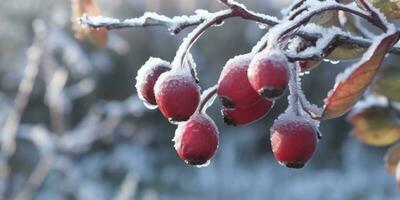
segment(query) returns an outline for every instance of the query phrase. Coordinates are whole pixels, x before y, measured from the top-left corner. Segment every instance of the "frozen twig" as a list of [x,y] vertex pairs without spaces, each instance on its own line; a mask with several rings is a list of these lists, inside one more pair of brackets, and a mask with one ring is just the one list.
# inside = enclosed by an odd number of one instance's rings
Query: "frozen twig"
[[61,68],[57,68],[53,74],[51,79],[48,81],[46,90],[45,99],[50,111],[51,124],[53,131],[60,135],[64,133],[64,101],[63,90],[67,81],[68,77],[68,73],[65,69]]
[[53,164],[53,158],[50,156],[43,156],[39,161],[36,167],[30,176],[25,184],[24,188],[19,192],[16,198],[18,200],[32,199],[33,196],[36,190],[38,189],[45,179]]
[[201,24],[206,18],[204,16],[198,15],[185,16],[181,16],[170,18],[166,16],[155,13],[146,12],[143,16],[136,18],[121,20],[113,18],[102,17],[100,16],[93,17],[86,15],[79,18],[80,24],[84,26],[88,26],[92,28],[99,28],[103,27],[108,29],[108,30],[125,28],[132,27],[141,27],[158,26],[162,26],[167,27],[170,32],[176,34],[180,32],[185,28]]

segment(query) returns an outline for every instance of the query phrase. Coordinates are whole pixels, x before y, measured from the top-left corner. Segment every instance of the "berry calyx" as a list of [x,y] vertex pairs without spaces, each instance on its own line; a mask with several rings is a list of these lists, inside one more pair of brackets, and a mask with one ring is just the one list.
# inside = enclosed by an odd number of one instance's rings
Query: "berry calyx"
[[194,78],[188,73],[173,70],[167,72],[162,74],[157,81],[154,89],[156,101],[162,114],[172,122],[186,121],[195,111],[199,103],[200,99],[200,91],[199,87],[196,83]]
[[216,126],[212,119],[204,113],[195,113],[189,120],[180,124],[179,125],[175,133],[175,136],[173,140],[176,144],[174,146],[176,150],[179,157],[188,164],[193,165],[203,165],[208,163],[208,162],[216,152],[218,145],[218,131]]
[[256,121],[260,119],[261,119],[267,115],[273,105],[273,102],[269,100],[265,99],[260,99],[259,102],[247,107],[227,108],[223,108],[221,111],[223,118],[223,119],[226,124],[235,126],[248,124]]
[[171,65],[170,63],[159,58],[156,58],[152,57],[138,70],[136,78],[136,83],[135,87],[136,87],[139,98],[144,102],[147,107],[151,108],[155,108],[158,106],[157,105],[154,93],[154,86],[156,82],[161,74],[170,70],[171,69]]
[[305,163],[310,159],[315,151],[317,143],[317,131],[311,122],[306,120],[301,117],[281,117],[275,121],[273,126],[271,129],[271,144],[273,153],[277,161],[281,164],[286,166],[290,168],[300,168],[304,167]]
[[248,71],[248,79],[253,89],[258,92],[259,95],[268,99],[274,100],[280,97],[288,86],[289,77],[288,68],[289,63],[285,55],[281,51],[268,49],[261,52],[256,55],[251,62]]
[[218,83],[218,87],[217,92],[218,96],[222,101],[223,106],[229,108],[242,107],[246,107],[252,105],[260,100],[260,98],[255,90],[251,86],[248,79],[247,75],[247,71],[253,55],[247,54],[234,57],[227,62],[221,73]]

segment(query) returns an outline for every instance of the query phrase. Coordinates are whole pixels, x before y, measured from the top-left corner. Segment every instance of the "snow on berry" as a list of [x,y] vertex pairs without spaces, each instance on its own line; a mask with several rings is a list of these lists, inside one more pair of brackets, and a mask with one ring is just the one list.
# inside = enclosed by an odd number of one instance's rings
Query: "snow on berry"
[[236,56],[228,61],[224,67],[221,73],[218,83],[218,87],[217,94],[222,100],[225,107],[233,108],[234,107],[246,107],[255,103],[260,100],[260,98],[256,91],[252,88],[249,82],[247,75],[247,71],[252,58],[251,54],[242,55]]
[[218,130],[214,122],[207,114],[203,113],[196,113],[187,121],[179,124],[175,132],[175,135],[172,141],[175,142],[174,146],[180,158],[188,164],[193,165],[200,166],[208,163],[211,158],[215,153],[218,147]]
[[139,97],[144,103],[148,108],[153,109],[157,108],[156,99],[155,100],[154,90],[154,86],[160,75],[165,72],[170,70],[172,68],[171,67],[170,63],[159,58],[156,58],[152,57],[138,70],[136,78],[136,84],[135,86]]
[[200,88],[196,83],[194,78],[184,70],[172,70],[162,74],[157,81],[154,88],[155,95],[156,101],[162,114],[172,122],[176,122],[183,121],[187,120],[195,111],[199,103],[200,99]]

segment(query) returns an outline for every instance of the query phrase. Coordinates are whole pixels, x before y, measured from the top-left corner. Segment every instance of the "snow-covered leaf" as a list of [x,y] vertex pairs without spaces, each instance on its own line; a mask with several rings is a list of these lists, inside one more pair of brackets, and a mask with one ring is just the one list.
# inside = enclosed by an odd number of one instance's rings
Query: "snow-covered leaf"
[[385,158],[386,168],[389,173],[395,173],[396,171],[396,167],[398,164],[400,160],[400,143],[397,143],[389,148],[386,153]]
[[337,76],[335,85],[332,91],[329,92],[325,102],[323,113],[319,116],[314,116],[315,118],[322,119],[330,119],[339,117],[348,112],[351,108],[358,100],[368,87],[378,70],[389,48],[397,41],[399,34],[398,32],[391,32],[378,37],[374,43],[370,46],[368,50],[363,56],[360,61]]

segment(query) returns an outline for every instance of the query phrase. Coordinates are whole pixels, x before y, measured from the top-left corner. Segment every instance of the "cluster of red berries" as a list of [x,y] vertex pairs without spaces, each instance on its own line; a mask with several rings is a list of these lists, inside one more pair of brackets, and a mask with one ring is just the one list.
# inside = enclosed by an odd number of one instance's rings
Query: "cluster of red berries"
[[[211,118],[199,107],[201,103],[200,89],[192,75],[182,67],[172,67],[170,63],[157,58],[151,58],[138,72],[136,88],[141,99],[147,104],[158,106],[162,114],[172,122],[180,122],[174,136],[175,147],[180,158],[190,165],[203,165],[215,154],[218,144],[218,130]],[[280,51],[268,49],[256,54],[249,54],[237,56],[228,61],[221,73],[216,92],[222,103],[223,107],[221,111],[225,123],[233,126],[248,124],[266,116],[276,100],[281,96],[288,87],[289,79],[289,63],[285,55]],[[303,167],[315,151],[317,140],[317,129],[308,121],[300,117],[290,118],[279,116],[271,130],[271,140],[273,152],[277,160],[288,167],[295,168]]]

